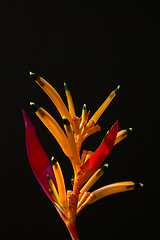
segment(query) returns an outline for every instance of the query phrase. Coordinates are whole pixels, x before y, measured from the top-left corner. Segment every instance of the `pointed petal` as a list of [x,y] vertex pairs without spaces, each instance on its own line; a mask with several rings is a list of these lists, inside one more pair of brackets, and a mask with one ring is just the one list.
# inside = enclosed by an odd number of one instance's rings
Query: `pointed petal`
[[80,190],[82,186],[93,174],[100,166],[108,155],[112,149],[114,145],[114,141],[115,142],[118,130],[118,120],[112,127],[102,143],[89,160],[84,163],[80,169],[77,175],[77,178],[74,185],[74,190],[75,192],[80,191]]
[[104,173],[107,168],[108,168],[108,164],[105,164],[97,170],[91,177],[83,187],[80,192],[80,196],[81,196],[85,193],[83,192],[88,192],[88,191],[98,180]]
[[126,181],[124,182],[120,182],[108,185],[103,187],[96,190],[91,193],[90,194],[90,195],[77,210],[77,214],[86,206],[91,204],[99,200],[100,199],[110,195],[114,194],[131,190],[144,186],[143,185],[142,183],[137,183],[130,181]]
[[79,196],[79,200],[77,205],[77,209],[84,203],[89,196],[90,194],[90,192],[86,192],[88,191],[81,193],[81,196]]
[[84,163],[88,152],[87,150],[83,150],[81,156],[81,162]]
[[50,187],[49,191],[51,194],[53,198],[59,207],[62,208],[63,205],[62,204],[60,200],[59,195],[54,183],[53,182],[49,175],[47,175],[48,181],[48,183]]
[[91,120],[95,122],[96,123],[106,109],[113,99],[117,93],[120,87],[120,84],[116,89],[112,91],[108,97],[98,109],[95,113],[91,118]]
[[137,183],[130,181],[126,181],[124,182],[120,182],[108,185],[98,189],[91,193],[96,196],[95,197],[92,201],[88,202],[88,204],[94,203],[96,201],[104,197],[114,194],[127,191],[136,189],[137,187],[141,187],[144,185],[141,183]]
[[53,202],[53,199],[50,192],[49,191],[49,186],[47,176],[48,175],[50,176],[52,180],[56,187],[57,189],[57,186],[55,178],[50,161],[47,155],[41,145],[37,137],[35,128],[33,124],[23,109],[22,111],[25,123],[26,133],[26,148],[29,161],[34,174],[41,186],[45,192],[52,202]]
[[121,141],[125,138],[132,132],[132,128],[127,128],[127,129],[119,131],[117,134],[116,140],[114,144],[115,145]]
[[51,162],[52,166],[55,176],[57,184],[59,194],[59,198],[63,206],[66,207],[67,203],[66,190],[65,183],[62,171],[60,165],[57,160],[52,157]]
[[73,160],[76,164],[78,166],[82,165],[81,164],[81,163],[77,147],[75,140],[74,134],[72,130],[71,126],[67,118],[64,115],[63,119],[63,123],[68,139],[70,145],[71,153],[72,151],[71,161]]
[[65,91],[67,99],[68,104],[69,112],[70,113],[72,118],[75,117],[76,117],[74,104],[73,101],[72,97],[67,85],[65,84],[67,83],[64,83]]
[[83,136],[83,141],[88,137],[93,134],[99,131],[101,131],[101,127],[98,125],[96,125],[94,126],[88,130],[86,134],[84,135]]
[[87,154],[85,158],[85,163],[89,158],[90,160],[90,157],[95,153],[92,151],[87,151]]
[[91,202],[93,202],[96,197],[94,194],[90,193],[88,197],[84,202],[85,203],[83,203],[79,206],[77,210],[77,214],[87,205]]
[[68,120],[72,123],[72,119],[70,114],[62,99],[56,90],[45,80],[41,77],[37,75],[34,73],[30,72],[30,74],[36,82],[44,91],[49,97],[55,105],[62,117],[65,116],[69,119]]
[[81,125],[84,123],[87,111],[86,108],[86,104],[84,104],[82,108],[81,122]]
[[46,111],[41,107],[36,104],[31,102],[30,104],[34,110],[36,114],[43,123],[48,129],[55,138],[61,147],[65,154],[69,157],[71,156],[71,152],[67,137],[62,129],[52,116]]

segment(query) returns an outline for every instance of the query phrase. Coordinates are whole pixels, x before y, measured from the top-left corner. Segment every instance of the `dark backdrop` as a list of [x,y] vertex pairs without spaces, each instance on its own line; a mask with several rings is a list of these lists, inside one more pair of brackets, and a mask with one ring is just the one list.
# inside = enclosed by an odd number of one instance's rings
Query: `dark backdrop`
[[83,210],[78,216],[77,223],[80,239],[107,239],[128,238],[139,239],[145,236],[153,235],[153,220],[159,215],[152,211],[153,200],[152,196],[153,192],[151,180],[153,176],[152,168],[153,126],[153,97],[158,90],[153,89],[153,71],[149,71],[156,55],[156,44],[151,41],[157,36],[154,31],[158,25],[154,21],[156,17],[156,5],[140,5],[131,0],[126,4],[121,2],[98,6],[93,3],[89,6],[76,3],[69,3],[62,6],[54,4],[50,5],[40,3],[31,5],[14,1],[1,10],[5,13],[1,23],[1,84],[1,144],[2,149],[1,166],[2,183],[1,194],[2,218],[0,224],[0,233],[1,239],[12,239],[33,237],[47,239],[69,239],[70,237],[64,224],[36,180],[31,170],[27,157],[25,146],[25,131],[21,110],[22,106],[36,126],[38,136],[49,157],[53,155],[59,160],[67,183],[67,187],[71,188],[70,181],[72,171],[68,160],[63,154],[57,143],[33,112],[29,105],[30,101],[36,102],[50,112],[61,125],[61,119],[55,107],[44,93],[29,76],[29,70],[43,77],[58,91],[66,103],[63,82],[67,83],[71,91],[75,104],[77,115],[81,114],[81,107],[85,102],[92,115],[113,89],[121,85],[120,91],[98,122],[102,127],[102,131],[93,136],[86,141],[83,147],[94,151],[100,143],[105,133],[118,118],[120,130],[129,127],[133,127],[133,133],[126,139],[115,147],[108,158],[109,168],[106,173],[95,186],[96,188],[113,182],[131,180],[144,183],[144,187],[140,190],[128,192],[108,197]]

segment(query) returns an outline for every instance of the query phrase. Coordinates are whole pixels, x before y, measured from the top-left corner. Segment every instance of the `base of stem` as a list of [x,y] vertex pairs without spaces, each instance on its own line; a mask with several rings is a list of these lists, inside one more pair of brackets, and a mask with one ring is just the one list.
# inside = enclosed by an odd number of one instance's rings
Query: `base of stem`
[[65,222],[67,228],[72,238],[72,240],[79,240],[79,238],[76,226],[75,224],[71,224],[68,220],[67,222]]

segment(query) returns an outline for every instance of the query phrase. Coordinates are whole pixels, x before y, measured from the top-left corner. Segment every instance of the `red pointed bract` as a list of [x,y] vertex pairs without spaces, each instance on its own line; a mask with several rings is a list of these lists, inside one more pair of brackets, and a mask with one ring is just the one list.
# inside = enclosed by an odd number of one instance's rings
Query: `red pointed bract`
[[48,157],[40,143],[37,137],[36,131],[34,126],[33,124],[23,109],[22,111],[25,123],[26,133],[26,148],[28,157],[32,170],[33,171],[35,176],[43,189],[51,201],[54,202],[54,201],[49,191],[49,186],[47,178],[47,175],[49,175],[54,183],[56,187],[58,187],[57,186],[54,174],[52,168],[52,166]]
[[75,184],[75,192],[81,189],[82,186],[93,174],[100,166],[108,155],[112,149],[114,145],[114,141],[115,142],[118,130],[118,120],[111,128],[108,134],[102,143],[92,156],[91,156],[89,160],[83,164],[78,173],[77,178]]

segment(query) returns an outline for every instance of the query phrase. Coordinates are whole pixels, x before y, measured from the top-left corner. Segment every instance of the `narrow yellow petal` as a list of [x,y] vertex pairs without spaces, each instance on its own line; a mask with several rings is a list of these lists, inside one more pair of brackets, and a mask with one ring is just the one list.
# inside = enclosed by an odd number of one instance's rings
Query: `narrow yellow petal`
[[83,135],[83,141],[88,137],[93,134],[99,131],[101,131],[101,127],[97,124],[98,125],[94,126],[88,130],[88,132],[84,135],[83,133],[82,137]]
[[87,154],[85,158],[85,162],[95,153],[92,151],[87,151]]
[[84,163],[88,152],[87,150],[83,150],[81,156],[81,162]]
[[67,99],[68,104],[69,112],[72,118],[75,117],[76,117],[74,104],[73,101],[71,94],[66,84],[67,83],[64,83],[65,91]]
[[72,161],[73,160],[80,168],[81,164],[81,163],[77,147],[74,136],[72,129],[68,120],[66,117],[63,117],[63,122],[66,133],[68,137],[69,142],[71,151],[72,153],[72,157],[70,157]]
[[62,208],[62,204],[59,198],[59,196],[55,186],[52,180],[48,174],[47,176],[49,185],[51,190],[50,193],[51,193],[53,198],[60,207]]
[[128,136],[128,135],[132,130],[132,128],[127,128],[127,129],[119,131],[116,138],[114,145],[115,145],[121,141]]
[[45,80],[41,77],[31,72],[30,73],[30,74],[34,79],[36,82],[44,91],[49,97],[55,105],[59,112],[62,117],[65,116],[69,119],[68,120],[72,123],[72,118],[69,112],[62,99],[56,90]]
[[85,122],[86,112],[86,104],[84,104],[82,110],[81,121],[80,126],[80,130],[82,130]]
[[52,157],[51,161],[52,165],[56,180],[59,194],[59,198],[64,207],[64,209],[67,205],[66,189],[63,175],[61,168],[58,162]]
[[41,107],[33,103],[30,103],[30,104],[33,108],[36,114],[48,129],[55,138],[61,147],[65,154],[69,157],[71,156],[71,150],[69,145],[68,140],[65,134],[61,128],[52,116],[46,111]]
[[120,84],[116,89],[111,92],[109,96],[98,109],[95,113],[91,118],[91,120],[95,122],[96,123],[105,110],[108,106],[115,96],[120,87]]
[[94,121],[90,120],[89,120],[84,129],[83,134],[84,135],[92,128],[94,127],[95,123]]
[[120,182],[108,185],[94,191],[95,192],[90,193],[89,197],[86,200],[78,209],[77,212],[77,214],[86,206],[91,204],[104,197],[108,196],[112,194],[118,193],[135,189],[136,188],[142,187],[144,185],[141,183],[136,183],[129,181],[125,181],[127,182]]
[[73,120],[73,127],[72,125],[73,129],[73,130],[76,135],[79,134],[80,120],[78,117],[74,117]]
[[77,208],[79,208],[86,200],[89,196],[90,194],[90,192],[84,192],[82,196],[81,196],[79,201],[78,202]]
[[96,196],[92,193],[90,193],[88,197],[84,202],[84,203],[81,204],[77,210],[77,214],[86,206],[90,203],[88,202],[94,201],[94,200]]
[[84,193],[84,192],[88,192],[88,191],[95,183],[96,182],[97,182],[99,178],[103,175],[106,169],[107,167],[108,169],[108,164],[106,164],[104,165],[95,172],[92,176],[83,187],[80,192],[81,197]]
[[125,182],[120,182],[108,185],[98,189],[91,193],[94,194],[96,197],[91,201],[87,203],[90,204],[91,204],[104,197],[114,194],[126,191],[132,190],[138,187],[140,187],[144,185],[140,183],[135,183],[131,181],[127,181]]

